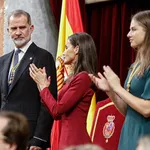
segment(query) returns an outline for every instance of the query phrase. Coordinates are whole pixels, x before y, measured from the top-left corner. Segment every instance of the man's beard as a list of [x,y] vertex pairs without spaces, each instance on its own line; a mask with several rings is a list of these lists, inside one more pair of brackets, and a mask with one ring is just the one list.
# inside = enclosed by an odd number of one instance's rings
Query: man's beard
[[13,39],[13,40],[16,46],[19,47],[24,47],[22,46],[26,45],[26,42],[27,44],[30,39],[30,37],[25,38],[27,39],[15,39],[17,40]]

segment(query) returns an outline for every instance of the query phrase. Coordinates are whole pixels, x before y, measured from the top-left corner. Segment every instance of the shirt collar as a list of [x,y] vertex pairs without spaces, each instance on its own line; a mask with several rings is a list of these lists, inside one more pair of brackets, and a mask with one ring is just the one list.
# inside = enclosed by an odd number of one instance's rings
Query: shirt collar
[[[24,47],[20,48],[19,49],[24,53],[26,53],[27,50],[32,43],[31,39]],[[15,52],[18,48],[15,47]]]

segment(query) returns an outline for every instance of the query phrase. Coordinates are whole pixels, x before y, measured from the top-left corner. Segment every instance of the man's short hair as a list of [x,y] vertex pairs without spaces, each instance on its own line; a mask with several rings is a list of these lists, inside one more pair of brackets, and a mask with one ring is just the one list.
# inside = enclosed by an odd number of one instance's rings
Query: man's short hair
[[2,129],[2,133],[5,138],[3,138],[4,141],[9,144],[16,144],[17,148],[17,150],[24,150],[26,149],[29,133],[29,129],[28,122],[26,118],[23,114],[17,112],[7,111],[1,111],[0,114],[0,118],[4,118],[4,119],[8,120],[8,122],[6,126]]
[[8,24],[9,26],[10,17],[14,16],[12,17],[18,17],[22,16],[22,15],[26,17],[27,19],[28,24],[32,25],[31,24],[31,17],[29,13],[23,10],[15,10],[12,12],[11,13],[8,17]]

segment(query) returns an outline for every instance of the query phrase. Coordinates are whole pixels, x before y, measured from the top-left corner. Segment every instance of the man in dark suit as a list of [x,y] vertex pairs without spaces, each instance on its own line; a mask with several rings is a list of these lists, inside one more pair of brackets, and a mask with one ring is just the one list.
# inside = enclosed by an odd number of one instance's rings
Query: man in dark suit
[[57,94],[56,74],[55,63],[53,58],[51,54],[47,51],[35,45],[31,40],[31,35],[35,27],[31,23],[31,19],[29,14],[22,10],[16,10],[12,12],[8,18],[8,32],[15,45],[15,49],[11,52],[5,55],[0,58],[0,94],[1,110],[9,110],[23,113],[27,118],[29,122],[30,130],[30,136],[29,140],[28,145],[29,150],[41,150],[47,148],[49,145],[49,138],[53,120],[46,107],[41,103],[38,89],[36,85],[29,75],[29,67],[30,63],[35,63],[39,68],[46,67],[47,72],[48,76],[51,76],[51,81],[52,83],[49,88],[55,98],[56,98]]

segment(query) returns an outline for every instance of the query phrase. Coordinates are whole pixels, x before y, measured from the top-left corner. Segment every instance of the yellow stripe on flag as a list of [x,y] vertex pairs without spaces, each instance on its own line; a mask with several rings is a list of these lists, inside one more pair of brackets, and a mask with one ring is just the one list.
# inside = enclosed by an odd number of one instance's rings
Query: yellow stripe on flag
[[[63,0],[62,3],[61,14],[59,31],[58,44],[57,50],[56,61],[61,61],[57,58],[59,58],[62,56],[65,49],[65,45],[68,38],[68,36],[72,35],[73,33],[80,32],[84,32],[83,27],[80,10],[79,3],[79,1],[77,0]],[[60,127],[61,123],[60,120],[55,120],[53,125],[51,137],[51,150],[57,150],[58,148],[59,139],[60,133]],[[57,78],[58,92],[60,91],[63,86],[64,82],[64,75],[69,75],[69,73],[67,69],[68,65],[66,68],[64,65],[60,65],[57,69]],[[90,133],[91,127],[91,121],[93,117],[93,113],[90,112],[92,111],[94,112],[95,105],[92,104],[96,103],[96,102],[95,98],[94,98],[91,103],[91,104],[88,115],[87,121],[88,133]],[[59,62],[60,64],[62,63],[60,62]]]
[[94,116],[96,108],[96,97],[95,92],[92,98],[91,103],[88,114],[87,119],[87,128],[86,126],[88,134],[90,135],[92,127],[93,119],[94,121]]
[[73,32],[68,20],[66,13],[66,0],[63,0],[62,5],[61,20],[59,30],[58,46],[57,51],[57,57],[62,56],[63,53],[65,49],[65,45],[68,37],[69,36],[73,34]]

